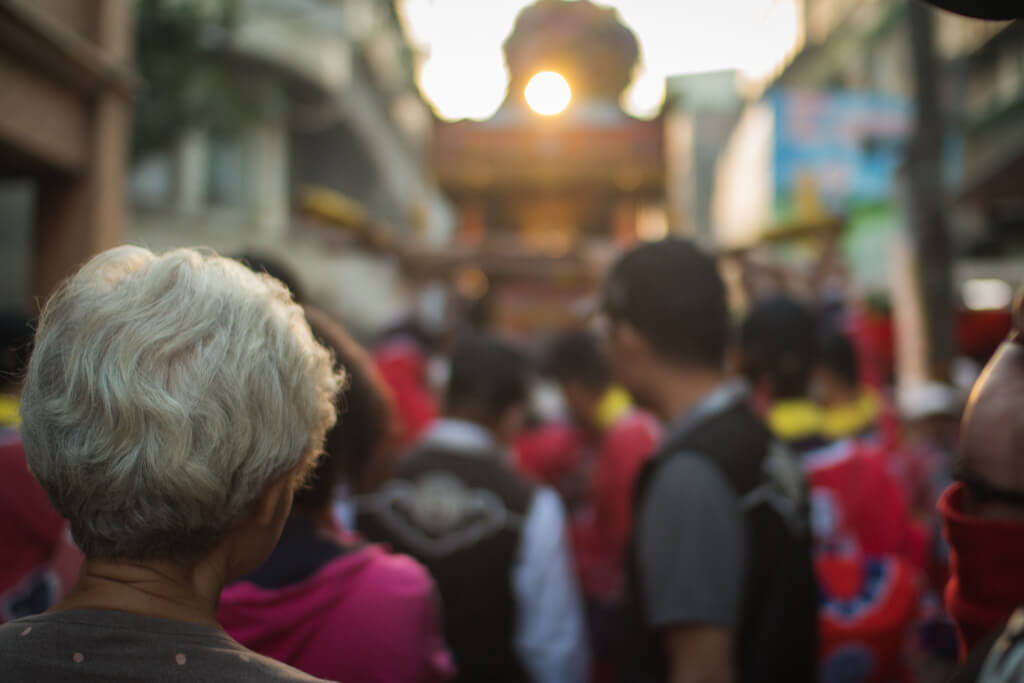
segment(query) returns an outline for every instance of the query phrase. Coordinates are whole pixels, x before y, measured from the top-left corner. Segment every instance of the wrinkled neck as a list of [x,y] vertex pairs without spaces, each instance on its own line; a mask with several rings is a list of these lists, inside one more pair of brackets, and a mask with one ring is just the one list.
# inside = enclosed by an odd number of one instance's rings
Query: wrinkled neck
[[209,559],[188,565],[167,561],[142,562],[86,559],[74,589],[51,611],[62,611],[87,608],[115,610],[147,616],[195,623],[219,628],[216,613],[220,593],[227,581],[225,572]]

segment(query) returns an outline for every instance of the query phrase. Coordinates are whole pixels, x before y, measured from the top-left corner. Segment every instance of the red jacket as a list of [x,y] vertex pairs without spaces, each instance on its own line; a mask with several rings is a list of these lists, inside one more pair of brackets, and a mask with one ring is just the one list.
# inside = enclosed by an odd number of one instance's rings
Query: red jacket
[[386,343],[374,351],[373,360],[382,378],[393,394],[397,416],[401,432],[401,444],[406,447],[414,445],[425,430],[437,417],[439,412],[436,400],[427,386],[425,377],[427,359],[420,349],[413,344],[399,339]]
[[654,451],[659,438],[659,426],[652,416],[642,411],[633,409],[618,418],[602,435],[589,488],[589,504],[573,518],[572,533],[580,574],[582,588],[585,596],[605,601],[616,601],[621,598],[624,588],[624,560],[626,547],[631,530],[633,493],[635,479],[641,468]]
[[903,656],[908,634],[917,616],[920,597],[919,571],[904,559],[893,555],[878,558],[824,554],[815,558],[815,566],[823,602],[819,618],[822,680],[856,680],[862,683],[892,683],[907,679]]
[[562,496],[570,515],[570,529],[583,593],[587,597],[612,603],[622,597],[624,552],[631,529],[633,484],[640,468],[656,448],[660,429],[652,415],[629,407],[613,421],[595,442],[589,442],[582,430],[563,423],[552,423],[526,433],[517,442],[517,467],[532,480],[553,486]]
[[816,543],[830,550],[846,553],[858,552],[871,556],[890,554],[909,557],[917,546],[912,537],[909,508],[903,488],[892,474],[881,450],[856,439],[844,439],[819,450],[806,454],[803,461],[812,492],[812,520]]
[[918,612],[921,590],[922,545],[916,537],[903,489],[889,470],[881,449],[855,439],[845,439],[803,456],[811,491],[816,571],[822,596],[820,625],[823,678],[828,679],[830,672],[861,672],[855,680],[865,683],[887,683],[907,679],[902,654]]
[[559,493],[570,513],[577,509],[586,494],[586,438],[582,431],[568,423],[554,422],[527,430],[516,441],[517,468],[532,481],[549,485]]
[[0,434],[0,516],[4,521],[0,526],[0,547],[3,559],[0,563],[0,623],[47,610],[62,597],[73,585],[82,561],[81,554],[70,539],[66,522],[52,506],[42,488],[28,469],[20,436],[15,430],[3,430]]

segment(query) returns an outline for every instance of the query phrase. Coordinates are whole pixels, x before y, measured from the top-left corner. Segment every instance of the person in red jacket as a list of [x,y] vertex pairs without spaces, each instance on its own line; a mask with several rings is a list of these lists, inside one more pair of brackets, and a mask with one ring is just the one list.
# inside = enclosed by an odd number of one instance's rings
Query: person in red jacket
[[[853,341],[840,331],[828,327],[821,336],[812,383],[812,394],[821,409],[821,430],[825,439],[839,450],[859,453],[858,457],[849,459],[845,467],[832,467],[821,476],[837,480],[836,485],[844,484],[875,493],[870,500],[865,496],[850,496],[857,508],[852,522],[857,525],[863,550],[869,554],[897,553],[909,557],[922,571],[929,568],[929,534],[927,520],[914,520],[912,500],[904,476],[904,462],[908,457],[900,441],[900,427],[896,415],[888,407],[881,393],[862,382],[863,371]],[[878,508],[878,499],[899,506],[899,510]],[[891,519],[908,517],[908,524],[893,524]],[[934,500],[927,507],[934,507]]]
[[839,330],[829,328],[821,335],[818,360],[814,370],[812,393],[823,409],[823,431],[829,440],[853,438],[889,446],[898,438],[898,418],[886,405],[884,398],[878,390],[866,384],[863,378],[865,372],[852,339]]
[[567,420],[555,420],[528,426],[515,442],[516,468],[534,482],[551,486],[560,495],[570,516],[589,501],[589,493],[585,464],[591,452],[588,436],[583,430]]
[[32,321],[27,314],[18,311],[0,314],[0,517],[5,521],[0,526],[0,548],[4,559],[0,563],[0,623],[44,612],[59,600],[74,585],[83,556],[70,538],[67,521],[53,508],[45,492],[29,471],[20,433],[19,399],[21,383],[32,344]]
[[[920,571],[910,559],[912,552],[909,511],[901,488],[876,448],[858,438],[831,439],[825,430],[825,412],[811,398],[811,382],[820,351],[819,322],[811,310],[789,297],[779,296],[756,302],[740,330],[741,368],[767,409],[766,420],[778,438],[800,454],[811,488],[811,522],[815,545],[815,565],[822,602],[819,615],[822,679],[869,683],[885,683],[906,677],[903,651],[918,610]],[[872,431],[865,424],[860,431]]]
[[631,527],[633,485],[639,470],[653,452],[659,438],[659,426],[652,415],[635,407],[626,391],[612,383],[610,368],[596,338],[587,331],[567,331],[556,337],[547,350],[544,364],[545,372],[560,383],[572,420],[589,437],[590,457],[584,461],[585,498],[573,516],[572,531],[582,588],[589,612],[592,644],[598,660],[613,660],[617,639],[618,612],[624,593],[624,558]]
[[399,324],[388,330],[374,348],[372,356],[378,372],[394,397],[396,417],[401,445],[407,448],[416,443],[428,427],[432,425],[439,415],[438,403],[429,386],[427,374],[429,358],[430,338],[414,323]]
[[0,564],[0,623],[44,612],[66,594],[75,583],[83,556],[71,539],[67,522],[52,506],[42,488],[29,471],[21,439],[15,430],[0,430],[0,515],[5,520],[0,526],[0,546],[4,559]]
[[306,313],[316,337],[332,350],[348,376],[348,387],[339,401],[340,421],[326,434],[325,453],[307,486],[296,492],[291,513],[276,549],[258,570],[223,590],[218,616],[226,631],[245,646],[321,678],[330,680],[390,683],[438,683],[453,678],[454,666],[442,633],[439,601],[432,578],[423,566],[410,557],[390,553],[380,546],[366,544],[343,527],[332,512],[334,493],[341,480],[358,480],[383,449],[393,444],[393,418],[390,398],[366,353],[325,315],[309,308]]

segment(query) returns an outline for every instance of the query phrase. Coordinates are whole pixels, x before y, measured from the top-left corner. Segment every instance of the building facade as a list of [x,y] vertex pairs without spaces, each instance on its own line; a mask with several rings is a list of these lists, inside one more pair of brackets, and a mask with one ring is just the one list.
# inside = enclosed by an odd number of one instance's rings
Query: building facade
[[[399,260],[380,244],[446,242],[453,228],[453,214],[428,173],[426,164],[433,119],[414,87],[410,56],[391,3],[377,0],[242,0],[234,2],[195,0],[193,6],[196,68],[187,73],[178,100],[198,102],[178,121],[146,137],[161,142],[136,151],[131,178],[133,217],[128,238],[158,248],[201,243],[225,253],[251,252],[274,257],[294,269],[313,301],[345,319],[357,334],[369,335],[399,313],[406,302]],[[380,294],[372,301],[358,293],[370,287]],[[152,30],[157,33],[168,17],[155,17]],[[172,49],[170,55],[154,54],[152,60],[177,58]]]
[[[794,120],[795,108],[784,112],[775,107],[781,92],[799,98],[813,97],[822,103],[838,98],[885,101],[905,111],[900,133],[872,130],[877,118],[866,112],[860,123],[853,117],[835,131],[838,139],[857,127],[864,133],[858,146],[833,158],[858,156],[889,186],[885,194],[874,196],[870,202],[830,202],[826,186],[843,175],[820,168],[810,174],[800,193],[804,207],[823,208],[845,220],[845,254],[870,290],[885,290],[889,280],[888,244],[906,226],[903,161],[909,148],[915,91],[908,3],[904,0],[802,0],[801,23],[796,49],[763,80],[747,84],[750,97],[719,167],[713,213],[720,242],[753,242],[795,217],[780,209],[777,191],[785,164],[775,143],[777,134],[795,121],[802,127],[808,118]],[[1022,71],[1020,26],[1011,23],[977,20],[935,9],[931,13],[944,130],[943,175],[960,280],[982,273],[1006,273],[1008,265],[982,262],[975,258],[986,253],[1012,256],[1016,248],[1012,227],[1019,218],[1019,210],[1010,207],[1016,155],[1013,130],[1018,126]],[[852,173],[844,174],[855,196],[863,186]]]
[[[478,274],[467,278],[485,282],[492,324],[502,331],[523,336],[567,322],[579,300],[591,292],[604,264],[616,248],[640,239],[662,237],[670,230],[664,205],[665,145],[662,119],[640,120],[627,115],[618,100],[631,79],[639,52],[636,39],[612,10],[584,1],[541,0],[522,11],[504,47],[510,78],[506,100],[490,120],[438,124],[431,162],[443,188],[458,209],[458,228],[453,250],[462,262],[472,261]],[[526,95],[533,78],[554,72],[572,92],[560,111],[540,112]]]
[[119,243],[124,226],[124,179],[131,105],[137,82],[131,68],[133,3],[128,0],[98,0],[88,3],[65,0],[3,0],[0,4],[0,162],[0,257],[6,265],[0,279],[0,306],[29,308],[44,298],[55,285],[92,254]]

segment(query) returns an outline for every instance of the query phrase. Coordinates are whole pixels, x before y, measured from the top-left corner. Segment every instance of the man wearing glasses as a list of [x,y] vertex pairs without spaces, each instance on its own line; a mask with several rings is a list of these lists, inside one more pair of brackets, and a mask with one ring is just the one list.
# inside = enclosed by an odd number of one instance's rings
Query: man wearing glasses
[[601,324],[614,374],[631,394],[663,420],[667,427],[659,450],[639,474],[635,491],[635,525],[628,559],[631,644],[624,679],[638,682],[814,681],[817,677],[817,602],[808,525],[806,484],[795,456],[777,442],[751,409],[746,385],[727,378],[725,368],[731,334],[725,289],[714,259],[686,240],[670,239],[640,246],[625,254],[613,267],[602,291]]

